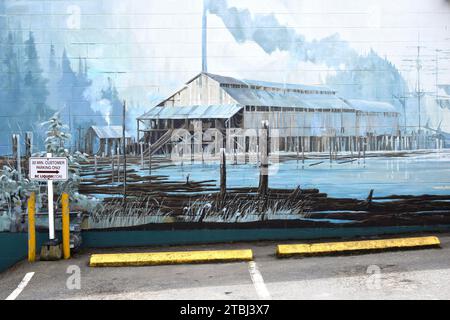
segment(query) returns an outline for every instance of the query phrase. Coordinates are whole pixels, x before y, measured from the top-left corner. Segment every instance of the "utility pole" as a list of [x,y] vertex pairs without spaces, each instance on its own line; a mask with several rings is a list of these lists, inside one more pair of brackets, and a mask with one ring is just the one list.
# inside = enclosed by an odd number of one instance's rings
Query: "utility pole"
[[[438,104],[439,96],[439,88],[438,84],[439,78],[439,53],[443,51],[444,50],[439,49],[435,49],[435,103]],[[439,121],[441,118],[441,112],[440,107],[437,108],[438,117]]]
[[418,130],[420,134],[421,132],[421,100],[424,93],[421,88],[421,74],[422,64],[420,58],[421,49],[420,42],[417,48],[417,58],[416,62],[417,74],[417,86],[416,93],[418,101],[418,122],[419,127]]
[[80,151],[81,149],[81,128],[82,130],[81,126],[78,126],[77,131],[78,129],[78,144],[77,148],[78,150],[76,151]]
[[439,94],[438,89],[439,71],[439,52],[443,51],[439,49],[435,49],[435,86],[435,97],[436,101],[438,100],[438,96]]
[[402,106],[403,111],[404,125],[404,132],[406,135],[407,128],[407,124],[406,107],[407,99],[410,97],[405,94],[407,93],[405,93],[401,96],[393,95],[393,98],[397,99]]
[[122,132],[123,148],[123,153],[124,159],[123,166],[124,170],[123,183],[123,194],[124,210],[125,208],[126,201],[127,175],[127,163],[126,136],[126,102],[124,99],[123,104],[123,128]]
[[19,179],[20,179],[21,175],[21,161],[20,142],[20,135],[18,134],[13,134],[12,136],[13,156],[13,161],[16,161],[17,166],[16,168]]
[[421,76],[422,67],[421,53],[421,49],[426,48],[426,47],[420,45],[420,33],[418,36],[418,42],[417,46],[413,47],[417,49],[417,53],[416,58],[415,60],[406,59],[402,60],[405,61],[414,62],[417,75],[417,79],[415,93],[416,98],[417,96],[418,112],[418,132],[420,133],[422,130],[421,110],[421,106],[422,98],[425,94],[425,93],[426,92],[422,91]]
[[[123,169],[124,167],[123,192],[123,208],[125,214],[126,204],[126,183],[127,185],[126,176],[126,168],[127,164],[126,149],[126,128],[125,124],[126,118],[126,103],[124,99],[123,103],[122,128],[123,126],[122,135],[123,145],[122,145],[124,160]],[[118,169],[117,182],[119,182],[120,178],[120,146],[117,146],[118,151],[117,154],[119,160],[118,163]],[[119,71],[104,71],[101,73],[108,74],[113,74],[115,75],[120,74],[124,74],[127,72]]]

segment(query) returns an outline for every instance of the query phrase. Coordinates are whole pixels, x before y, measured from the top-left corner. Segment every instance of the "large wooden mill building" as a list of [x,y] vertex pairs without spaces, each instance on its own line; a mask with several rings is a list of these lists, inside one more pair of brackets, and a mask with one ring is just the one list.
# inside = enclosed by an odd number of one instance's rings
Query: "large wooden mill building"
[[[399,114],[391,104],[376,101],[348,100],[339,97],[336,91],[325,87],[321,87],[248,80],[244,80],[202,72],[189,81],[180,89],[144,114],[137,118],[138,141],[155,144],[168,143],[172,130],[182,128],[192,132],[200,130],[204,132],[211,128],[216,128],[226,136],[227,130],[241,129],[248,131],[261,129],[264,121],[268,122],[269,130],[276,131],[276,137],[271,139],[278,149],[284,151],[325,152],[329,151],[393,150],[402,148],[405,142],[399,136]],[[245,148],[250,148],[248,141]],[[230,146],[226,141],[223,145]]]

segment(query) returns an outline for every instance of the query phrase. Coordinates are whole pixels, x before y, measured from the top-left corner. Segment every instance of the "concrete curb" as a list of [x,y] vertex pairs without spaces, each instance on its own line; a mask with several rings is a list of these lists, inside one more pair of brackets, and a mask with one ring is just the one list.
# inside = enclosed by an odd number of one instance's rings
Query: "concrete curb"
[[249,249],[247,250],[229,250],[207,251],[166,252],[146,253],[105,254],[93,254],[90,259],[90,267],[116,267],[139,266],[167,265],[170,264],[194,264],[203,263],[224,262],[247,261],[251,261],[253,258],[253,251]]
[[327,255],[343,253],[351,253],[403,249],[412,249],[436,247],[440,247],[440,240],[436,237],[430,237],[401,238],[395,239],[371,240],[358,241],[338,242],[325,243],[307,244],[279,245],[277,247],[277,257],[302,256]]

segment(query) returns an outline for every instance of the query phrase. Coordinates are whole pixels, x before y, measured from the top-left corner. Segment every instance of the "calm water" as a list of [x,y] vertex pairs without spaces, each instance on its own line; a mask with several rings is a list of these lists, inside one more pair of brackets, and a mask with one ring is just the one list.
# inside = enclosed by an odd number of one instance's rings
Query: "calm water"
[[[398,194],[416,195],[427,194],[450,194],[450,151],[440,153],[404,158],[369,158],[365,161],[341,164],[334,162],[330,165],[329,160],[325,160],[322,164],[310,167],[311,163],[316,163],[320,160],[306,160],[303,167],[301,161],[290,161],[271,166],[271,174],[269,179],[270,187],[293,188],[299,185],[304,188],[317,188],[333,197],[345,197],[366,198],[370,189],[374,189],[374,196],[380,196]],[[184,181],[189,173],[190,180],[216,180],[217,185],[219,180],[219,164],[196,164],[186,163],[182,166],[175,166],[154,170],[153,174],[167,175],[171,180]],[[255,165],[249,164],[245,165],[227,165],[227,185],[231,187],[250,186],[258,186],[259,170]]]

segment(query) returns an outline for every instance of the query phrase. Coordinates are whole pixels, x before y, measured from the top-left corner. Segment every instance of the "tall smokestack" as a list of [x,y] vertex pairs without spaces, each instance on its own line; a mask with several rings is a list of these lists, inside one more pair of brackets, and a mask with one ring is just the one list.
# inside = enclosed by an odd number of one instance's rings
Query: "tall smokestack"
[[206,73],[207,71],[207,6],[206,1],[208,0],[204,0],[203,2],[203,6],[202,27],[202,72]]

